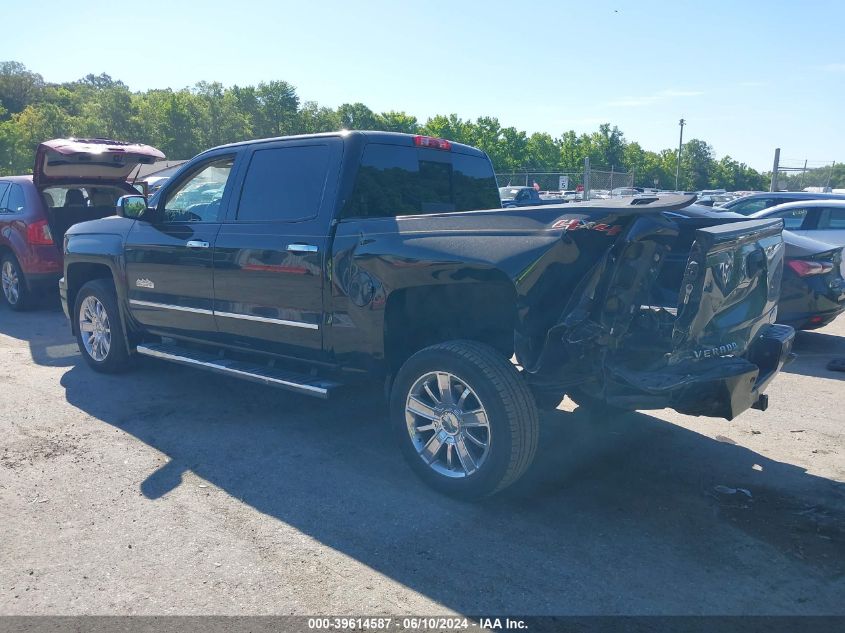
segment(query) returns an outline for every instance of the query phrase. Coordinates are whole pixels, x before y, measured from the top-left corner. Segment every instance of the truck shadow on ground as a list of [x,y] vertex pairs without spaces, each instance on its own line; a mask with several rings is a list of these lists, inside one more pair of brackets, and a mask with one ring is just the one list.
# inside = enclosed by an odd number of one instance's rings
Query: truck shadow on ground
[[137,482],[139,490],[150,503],[161,502],[191,471],[234,499],[294,528],[449,608],[466,613],[609,613],[612,608],[632,613],[845,613],[845,486],[739,446],[718,441],[648,415],[634,413],[605,420],[580,409],[544,414],[538,458],[521,483],[497,497],[473,505],[441,497],[417,481],[403,462],[386,425],[385,407],[379,390],[348,390],[333,401],[323,402],[144,358],[135,370],[120,376],[97,375],[83,364],[60,311],[18,316],[2,308],[0,332],[28,342],[35,363],[68,367],[61,380],[69,403],[100,421],[132,435],[167,456],[167,463]]
[[62,310],[58,297],[48,296],[40,301],[36,310],[21,312],[13,312],[4,301],[0,299],[0,333],[27,342],[32,360],[40,366],[68,367],[79,361],[77,345],[70,331],[69,323]]
[[845,381],[845,372],[829,370],[826,366],[833,357],[845,358],[845,337],[814,331],[797,331],[793,350],[797,355],[796,360],[786,366],[783,371],[791,373],[836,380]]
[[[794,465],[776,462],[738,445],[725,444],[644,414],[630,414],[604,421],[579,410],[545,414],[539,457],[523,481],[501,496],[473,505],[438,496],[416,480],[403,462],[388,431],[379,390],[352,391],[326,403],[147,359],[125,376],[97,376],[81,363],[64,374],[62,381],[69,403],[166,454],[170,461],[137,484],[145,497],[155,503],[181,484],[189,470],[237,500],[283,522],[454,610],[466,612],[513,612],[528,613],[599,612],[608,596],[645,594],[649,601],[630,608],[648,612],[689,611],[691,605],[720,613],[760,611],[845,611],[845,606],[820,595],[795,595],[795,604],[769,603],[765,597],[770,588],[812,577],[841,584],[845,571],[845,489],[840,483],[810,475]],[[716,491],[719,485],[750,491],[726,494]]]

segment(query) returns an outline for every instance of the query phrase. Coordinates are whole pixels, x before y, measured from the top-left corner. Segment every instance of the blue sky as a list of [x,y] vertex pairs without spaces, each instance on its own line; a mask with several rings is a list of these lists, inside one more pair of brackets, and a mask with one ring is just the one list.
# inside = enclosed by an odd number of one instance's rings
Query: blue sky
[[0,58],[18,60],[50,81],[74,80],[90,72],[105,72],[136,89],[189,86],[201,80],[243,85],[281,78],[295,85],[301,98],[330,106],[359,101],[376,110],[405,110],[423,120],[433,114],[454,112],[464,118],[493,115],[504,125],[558,135],[569,129],[590,133],[603,121],[618,125],[629,139],[653,150],[677,146],[678,118],[687,119],[686,138],[701,138],[712,144],[717,156],[728,154],[759,169],[770,169],[774,147],[779,146],[786,159],[845,162],[845,0],[624,1],[614,0],[511,2],[369,0],[365,2],[240,0],[189,2],[149,0],[139,3],[43,0],[6,6]]

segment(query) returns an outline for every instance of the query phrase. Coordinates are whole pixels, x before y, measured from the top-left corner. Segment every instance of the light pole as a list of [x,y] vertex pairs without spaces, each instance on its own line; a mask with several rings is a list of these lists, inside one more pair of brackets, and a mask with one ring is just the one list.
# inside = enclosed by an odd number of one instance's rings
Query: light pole
[[682,149],[683,139],[683,130],[685,123],[685,121],[682,117],[679,122],[680,130],[680,134],[679,147],[677,157],[676,167],[675,190],[678,191],[679,176],[680,162]]

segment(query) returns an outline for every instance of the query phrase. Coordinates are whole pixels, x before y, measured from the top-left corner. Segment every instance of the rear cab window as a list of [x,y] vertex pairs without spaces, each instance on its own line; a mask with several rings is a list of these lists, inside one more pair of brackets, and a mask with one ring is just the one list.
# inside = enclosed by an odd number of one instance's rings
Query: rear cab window
[[365,147],[352,192],[341,213],[341,218],[377,218],[499,208],[501,203],[494,173],[488,159],[484,156],[465,154],[455,150],[445,151],[436,149],[376,143],[369,143]]

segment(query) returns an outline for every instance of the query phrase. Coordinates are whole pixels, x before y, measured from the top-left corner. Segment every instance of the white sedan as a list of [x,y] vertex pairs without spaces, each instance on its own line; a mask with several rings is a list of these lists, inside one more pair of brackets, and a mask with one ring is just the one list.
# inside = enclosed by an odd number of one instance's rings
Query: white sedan
[[819,199],[786,203],[768,208],[750,215],[749,218],[767,218],[778,217],[784,220],[785,229],[832,245],[845,247],[845,201]]

